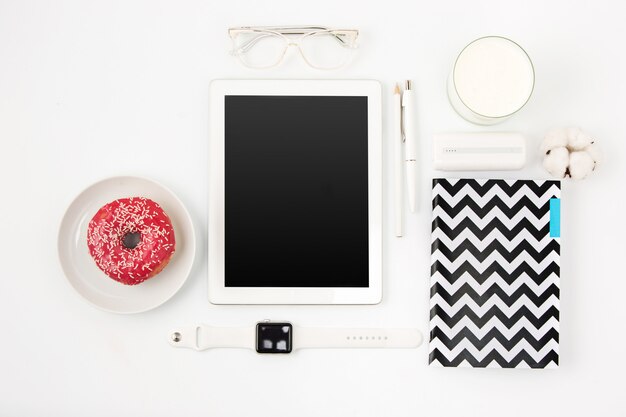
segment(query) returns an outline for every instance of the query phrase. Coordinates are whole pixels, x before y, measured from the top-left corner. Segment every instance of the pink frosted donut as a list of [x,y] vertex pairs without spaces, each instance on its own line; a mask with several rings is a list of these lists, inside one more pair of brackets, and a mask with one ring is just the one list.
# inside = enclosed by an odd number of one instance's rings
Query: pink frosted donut
[[130,285],[136,285],[158,274],[169,262],[175,250],[175,237],[173,228],[169,217],[157,203],[149,199],[141,197],[130,197],[116,200],[101,207],[91,220],[88,226],[87,242],[90,254],[100,269],[109,277],[123,284]]

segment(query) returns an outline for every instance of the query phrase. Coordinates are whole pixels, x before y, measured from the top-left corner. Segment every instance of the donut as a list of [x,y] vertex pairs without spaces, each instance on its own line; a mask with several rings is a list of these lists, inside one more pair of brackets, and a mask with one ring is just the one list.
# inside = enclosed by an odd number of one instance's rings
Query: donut
[[175,251],[175,235],[170,219],[163,209],[155,202],[147,198],[141,197],[132,197],[115,200],[101,207],[88,224],[87,241],[89,252],[99,269],[112,279],[126,285],[135,285],[155,276],[162,271],[169,262]]

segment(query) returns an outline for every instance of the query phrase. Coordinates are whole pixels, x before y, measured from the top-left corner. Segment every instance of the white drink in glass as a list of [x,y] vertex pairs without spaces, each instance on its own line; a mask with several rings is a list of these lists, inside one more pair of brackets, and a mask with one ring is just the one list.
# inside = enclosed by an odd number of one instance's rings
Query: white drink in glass
[[505,120],[524,106],[529,99],[533,91],[535,78],[533,65],[527,53],[516,43],[506,38],[497,36],[490,36],[477,39],[465,47],[458,56],[453,69],[448,80],[448,96],[453,107],[463,118],[475,124],[486,125],[495,124]]

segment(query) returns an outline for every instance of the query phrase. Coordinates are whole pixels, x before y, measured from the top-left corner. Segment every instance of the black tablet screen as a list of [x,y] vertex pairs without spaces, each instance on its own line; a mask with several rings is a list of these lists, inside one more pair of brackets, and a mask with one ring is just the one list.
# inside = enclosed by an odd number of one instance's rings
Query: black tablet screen
[[368,127],[367,96],[234,96],[225,96],[225,287],[368,287],[368,274]]

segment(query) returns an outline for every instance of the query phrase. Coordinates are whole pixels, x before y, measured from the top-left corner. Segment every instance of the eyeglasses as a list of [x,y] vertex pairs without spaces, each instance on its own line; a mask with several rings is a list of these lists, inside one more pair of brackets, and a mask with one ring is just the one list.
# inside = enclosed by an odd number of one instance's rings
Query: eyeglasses
[[326,27],[316,26],[288,26],[284,27],[249,27],[229,28],[229,34],[233,42],[232,55],[237,56],[244,65],[255,69],[271,68],[281,63],[289,46],[296,46],[304,60],[312,68],[328,70],[340,68],[350,60],[357,46],[358,30],[331,29]]

